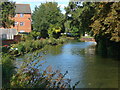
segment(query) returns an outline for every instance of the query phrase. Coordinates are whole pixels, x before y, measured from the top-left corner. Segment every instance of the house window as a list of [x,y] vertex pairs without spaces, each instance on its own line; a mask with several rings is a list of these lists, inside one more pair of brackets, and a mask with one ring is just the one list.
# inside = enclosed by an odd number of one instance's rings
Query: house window
[[7,35],[6,34],[2,34],[2,39],[7,39]]
[[21,13],[20,16],[21,17],[23,17],[25,15]]
[[24,22],[20,22],[20,26],[24,26]]
[[14,25],[17,26],[18,24],[18,22],[15,22]]

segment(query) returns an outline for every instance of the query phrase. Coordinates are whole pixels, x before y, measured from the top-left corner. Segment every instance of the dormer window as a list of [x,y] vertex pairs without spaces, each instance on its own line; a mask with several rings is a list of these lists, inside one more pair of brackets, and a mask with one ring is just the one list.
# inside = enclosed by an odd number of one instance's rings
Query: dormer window
[[21,12],[20,17],[23,17],[25,15],[22,13]]

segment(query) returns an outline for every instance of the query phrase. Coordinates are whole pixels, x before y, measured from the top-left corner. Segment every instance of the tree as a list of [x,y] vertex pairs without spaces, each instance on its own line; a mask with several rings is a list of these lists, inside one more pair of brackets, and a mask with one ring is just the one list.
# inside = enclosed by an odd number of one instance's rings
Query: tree
[[62,12],[61,14],[60,8],[59,8],[57,3],[55,2],[45,2],[47,3],[42,3],[40,6],[35,8],[35,11],[34,11],[32,16],[33,20],[33,29],[36,31],[41,33],[41,37],[45,38],[48,37],[48,30],[50,27],[50,25],[56,25],[56,24],[60,26],[61,27],[62,27],[61,22],[62,24],[63,17]]
[[[65,23],[66,28],[66,32],[70,32],[70,33],[74,35],[72,36],[76,36],[76,30],[78,30],[77,33],[79,33],[79,17],[78,19],[79,15],[79,10],[76,4],[75,4],[71,2],[69,2],[69,5],[64,9],[66,10],[65,19],[66,19],[64,25]],[[77,34],[77,36],[78,36],[78,35]]]
[[50,26],[48,30],[49,37],[58,38],[60,36],[61,28],[60,26],[56,25],[50,25]]
[[80,20],[80,31],[84,36],[85,34],[85,32],[89,34],[90,31],[91,33],[91,27],[90,26],[93,21],[91,19],[94,15],[95,11],[94,6],[94,4],[90,2],[84,2],[82,7],[80,8],[81,10],[81,12],[79,16]]
[[100,2],[102,3],[97,3],[95,4],[95,8],[96,12],[93,18],[91,19],[94,21],[92,25],[91,26],[94,33],[95,38],[98,44],[97,47],[98,45],[98,49],[103,50],[101,53],[105,52],[104,54],[119,56],[120,46],[119,48],[120,42],[120,31],[119,33],[120,27],[120,3],[114,2]]
[[8,2],[1,2],[0,5],[0,17],[1,25],[0,26],[6,28],[10,28],[12,24],[13,25],[14,25],[14,21],[10,18],[14,17],[15,13],[15,2],[10,2],[6,1]]
[[68,7],[65,8],[66,12],[66,22],[69,21],[71,21],[70,24],[71,31],[74,32],[73,28],[77,28],[78,30],[79,35],[84,35],[86,31],[88,34],[91,30],[90,24],[92,23],[91,17],[93,17],[94,13],[94,5],[92,3],[88,2],[84,2],[83,4],[79,5],[75,4],[71,2],[70,2],[68,6]]

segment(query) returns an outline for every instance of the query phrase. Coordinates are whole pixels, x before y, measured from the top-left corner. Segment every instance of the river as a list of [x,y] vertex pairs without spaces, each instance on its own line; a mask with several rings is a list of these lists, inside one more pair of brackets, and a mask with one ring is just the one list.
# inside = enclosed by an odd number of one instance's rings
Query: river
[[72,43],[63,44],[65,45],[49,46],[45,47],[46,52],[47,50],[47,55],[44,56],[44,58],[46,61],[46,63],[42,66],[44,70],[47,66],[51,65],[54,71],[55,70],[59,70],[63,73],[65,73],[65,71],[68,71],[68,73],[65,78],[69,78],[73,81],[71,81],[72,86],[75,82],[80,81],[80,82],[77,86],[77,88],[118,88],[118,65],[120,62],[117,60],[112,58],[108,58],[99,56],[95,53],[95,42],[70,42]]

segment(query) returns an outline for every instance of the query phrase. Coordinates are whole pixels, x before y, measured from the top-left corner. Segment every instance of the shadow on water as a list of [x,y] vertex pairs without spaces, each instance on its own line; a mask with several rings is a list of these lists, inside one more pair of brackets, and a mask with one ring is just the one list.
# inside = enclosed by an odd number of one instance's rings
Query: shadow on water
[[52,47],[50,47],[47,49],[49,53],[45,56],[47,63],[43,66],[51,65],[56,69],[58,69],[64,72],[67,70],[69,71],[69,75],[65,77],[67,77],[71,78],[73,83],[74,83],[78,80],[80,80],[80,82],[78,86],[76,87],[81,88],[117,88],[118,86],[118,63],[119,63],[116,59],[104,57],[96,55],[95,50],[95,42],[72,42],[64,45]]

